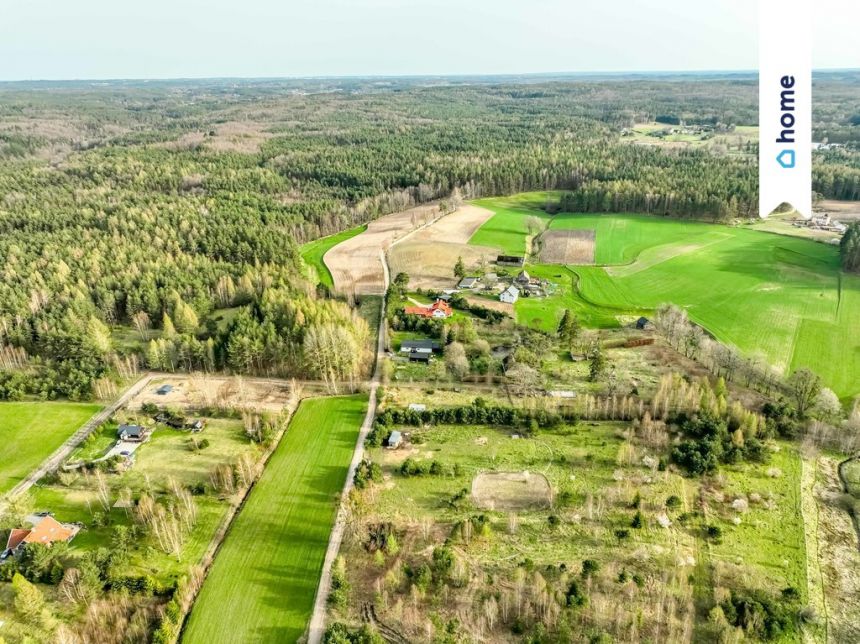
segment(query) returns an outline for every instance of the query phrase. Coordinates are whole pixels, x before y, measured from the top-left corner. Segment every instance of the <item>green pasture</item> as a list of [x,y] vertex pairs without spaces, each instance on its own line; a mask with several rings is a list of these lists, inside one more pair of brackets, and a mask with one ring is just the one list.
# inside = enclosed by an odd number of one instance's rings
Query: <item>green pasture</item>
[[[549,229],[591,229],[596,231],[596,266],[528,266],[529,272],[561,284],[555,295],[545,299],[521,298],[515,307],[519,322],[551,331],[565,308],[571,308],[591,327],[619,326],[619,316],[647,314],[665,302],[685,307],[690,317],[720,340],[736,346],[748,355],[759,354],[784,373],[803,366],[816,370],[839,396],[848,397],[860,393],[860,333],[856,332],[860,311],[860,278],[841,273],[836,247],[799,238],[734,227],[638,215],[592,215],[560,214],[551,218]],[[473,236],[473,241],[487,235],[501,236],[500,230],[511,224],[506,243],[511,247],[517,237],[525,243],[524,219],[527,215],[549,216],[520,206],[515,209],[501,209]],[[522,227],[512,226],[518,217]],[[491,208],[489,199],[480,203]]]
[[305,631],[311,612],[326,549],[337,509],[338,497],[343,485],[367,404],[365,396],[307,399],[300,406],[259,481],[231,527],[191,613],[182,640],[188,644],[214,642],[296,642]]
[[6,493],[31,472],[100,409],[100,405],[62,402],[5,402],[0,404],[0,493]]

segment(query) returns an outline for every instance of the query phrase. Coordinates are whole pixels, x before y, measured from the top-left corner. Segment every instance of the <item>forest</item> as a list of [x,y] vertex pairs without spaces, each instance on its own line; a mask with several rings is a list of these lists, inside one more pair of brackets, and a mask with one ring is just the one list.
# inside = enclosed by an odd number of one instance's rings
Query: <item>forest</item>
[[[620,140],[623,129],[658,119],[722,129],[756,124],[756,78],[741,74],[720,76],[599,79],[514,78],[267,81],[117,82],[94,87],[81,83],[6,83],[0,92],[0,397],[89,398],[110,380],[144,365],[156,369],[218,369],[285,376],[304,374],[338,381],[360,376],[368,324],[344,303],[332,299],[298,255],[298,244],[362,224],[382,214],[449,195],[457,187],[466,199],[540,189],[564,189],[563,208],[583,212],[641,212],[713,220],[754,217],[757,209],[757,166],[754,143],[738,151],[637,145]],[[856,98],[860,74],[843,72],[815,76],[815,137],[841,145],[816,153],[813,189],[826,198],[860,199],[860,129]]]

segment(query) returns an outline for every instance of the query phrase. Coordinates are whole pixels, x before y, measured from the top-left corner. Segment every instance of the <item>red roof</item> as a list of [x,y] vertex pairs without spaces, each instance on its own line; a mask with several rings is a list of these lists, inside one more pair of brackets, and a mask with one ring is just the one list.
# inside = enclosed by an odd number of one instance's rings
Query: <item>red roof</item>
[[18,547],[25,538],[29,535],[31,531],[27,529],[12,529],[9,536],[7,543],[7,549],[13,550]]
[[438,311],[442,313],[446,317],[450,317],[453,312],[452,308],[445,302],[441,300],[438,300],[429,306],[410,306],[404,308],[404,312],[408,315],[418,315],[424,317],[434,317],[434,314]]
[[22,544],[39,543],[45,545],[60,541],[69,541],[78,531],[75,526],[70,526],[60,523],[50,516],[44,516],[31,530],[25,529],[13,529],[10,533],[7,543],[7,549],[14,549]]

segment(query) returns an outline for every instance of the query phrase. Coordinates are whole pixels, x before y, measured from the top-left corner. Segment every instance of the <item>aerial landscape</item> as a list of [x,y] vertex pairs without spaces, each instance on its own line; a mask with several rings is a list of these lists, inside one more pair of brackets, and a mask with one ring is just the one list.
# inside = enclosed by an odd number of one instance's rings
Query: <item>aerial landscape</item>
[[758,76],[750,71],[491,73],[292,74],[274,77],[75,80],[0,73],[0,540],[0,643],[127,644],[290,643],[306,644],[711,642],[860,643],[860,71],[846,65],[813,71],[811,214],[787,204],[760,214]]

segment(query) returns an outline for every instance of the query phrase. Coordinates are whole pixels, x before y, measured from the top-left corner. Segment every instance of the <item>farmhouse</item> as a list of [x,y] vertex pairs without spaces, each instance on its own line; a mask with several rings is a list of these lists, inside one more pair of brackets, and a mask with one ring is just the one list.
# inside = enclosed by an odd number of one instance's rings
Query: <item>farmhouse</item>
[[516,303],[519,297],[519,291],[516,286],[511,285],[505,290],[501,293],[499,297],[500,301],[511,304]]
[[133,425],[123,424],[118,427],[117,433],[119,440],[133,442],[143,442],[148,436],[148,430],[144,427],[140,425]]
[[496,264],[504,266],[523,267],[525,262],[525,257],[505,255],[500,255],[497,257]]
[[431,353],[441,351],[441,344],[435,340],[425,339],[414,339],[412,340],[405,340],[401,342],[400,351],[403,353]]
[[431,306],[412,306],[404,308],[404,313],[408,315],[416,315],[427,318],[433,318],[442,319],[450,317],[453,312],[452,308],[448,304],[441,300],[437,299]]
[[50,515],[39,516],[27,517],[33,527],[29,529],[24,528],[12,529],[9,535],[6,548],[3,554],[5,558],[27,544],[36,543],[44,545],[50,545],[55,542],[68,542],[78,533],[80,526],[60,523]]
[[480,281],[479,277],[465,277],[459,282],[458,287],[460,289],[473,289],[477,287]]

